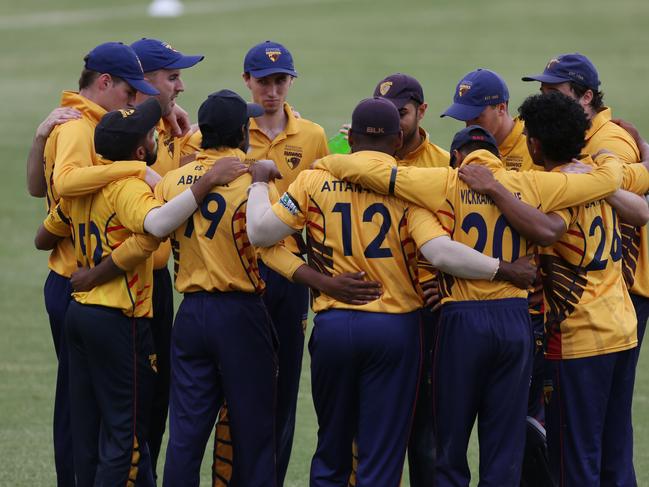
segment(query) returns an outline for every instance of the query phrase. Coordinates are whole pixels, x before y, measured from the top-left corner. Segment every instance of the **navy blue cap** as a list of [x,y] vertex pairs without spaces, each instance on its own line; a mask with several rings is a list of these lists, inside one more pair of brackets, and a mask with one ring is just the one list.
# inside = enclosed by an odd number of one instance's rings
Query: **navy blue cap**
[[387,99],[394,103],[397,109],[401,109],[409,102],[413,100],[420,104],[424,103],[423,89],[420,83],[413,77],[402,73],[395,73],[383,79],[375,88],[373,96],[378,97],[382,97]]
[[465,121],[471,120],[477,117],[483,112],[485,107],[495,105],[509,101],[509,92],[505,81],[496,73],[487,69],[480,68],[469,73],[462,78],[456,87],[453,103],[440,117],[449,116],[458,120]]
[[562,54],[551,59],[547,64],[542,74],[523,77],[522,81],[537,81],[550,84],[555,84],[572,81],[586,87],[597,91],[600,84],[597,70],[590,60],[584,55],[578,53]]
[[157,95],[160,93],[154,87],[144,80],[144,75],[142,66],[136,54],[131,47],[119,42],[109,42],[99,45],[89,52],[85,59],[85,68],[94,71],[101,73],[105,73],[122,78],[133,88],[142,93],[149,95]]
[[400,118],[398,110],[393,103],[381,97],[373,97],[361,101],[354,110],[352,115],[351,132],[358,134],[373,135],[388,135],[400,133]]
[[203,137],[215,136],[222,137],[233,134],[241,128],[247,122],[250,117],[257,117],[264,114],[264,110],[260,105],[252,103],[248,103],[236,93],[230,90],[224,89],[209,95],[208,97],[201,105],[198,112],[198,124]]
[[270,41],[266,41],[252,47],[245,56],[244,63],[244,72],[248,73],[255,78],[260,78],[278,73],[285,73],[297,78],[297,73],[295,70],[291,53],[282,45],[278,43]]
[[156,98],[150,98],[132,109],[124,109],[112,111],[105,114],[99,122],[95,129],[94,137],[95,151],[107,159],[115,161],[128,158],[142,137],[155,127],[161,117],[162,112],[161,107]]
[[482,127],[477,125],[471,125],[461,130],[454,135],[450,149],[451,155],[450,162],[452,166],[455,164],[455,157],[454,152],[461,149],[465,145],[471,142],[477,141],[481,141],[486,143],[492,145],[497,154],[498,152],[498,146],[496,140],[490,132]]
[[143,38],[131,44],[131,48],[135,51],[141,62],[144,73],[155,71],[161,69],[184,69],[192,67],[204,59],[204,55],[185,55],[173,48],[169,43],[155,39]]

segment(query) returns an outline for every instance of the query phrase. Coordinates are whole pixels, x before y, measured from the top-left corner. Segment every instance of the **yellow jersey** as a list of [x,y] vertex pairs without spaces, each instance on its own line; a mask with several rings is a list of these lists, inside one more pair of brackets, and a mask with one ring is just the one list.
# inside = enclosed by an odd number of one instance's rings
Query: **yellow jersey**
[[[532,251],[532,245],[518,234],[510,225],[490,198],[472,191],[460,180],[456,169],[438,168],[396,167],[376,158],[360,164],[356,161],[336,155],[321,160],[316,166],[330,171],[336,176],[362,185],[383,194],[391,194],[435,212],[444,228],[454,239],[490,256],[511,261]],[[501,160],[486,150],[477,150],[466,156],[462,164],[481,164],[486,166],[494,173],[494,177],[518,198],[546,213],[604,197],[613,192],[619,187],[622,177],[621,165],[614,156],[603,155],[600,170],[587,174],[550,173],[538,171],[506,171]],[[527,291],[519,289],[509,283],[459,279],[451,276],[444,276],[441,283],[442,302],[461,300],[480,300],[527,297]]]
[[[397,164],[401,166],[430,167],[448,167],[450,162],[450,156],[449,152],[431,142],[428,133],[420,127],[419,132],[423,139],[422,143],[415,149],[409,153],[402,159],[397,159]],[[418,257],[419,281],[422,283],[430,281],[436,277],[436,271],[433,267],[420,253]]]
[[[384,283],[383,294],[379,299],[361,306],[354,306],[339,302],[328,296],[314,292],[312,306],[315,313],[332,308],[391,313],[405,313],[420,308],[423,304],[417,274],[417,248],[432,239],[446,234],[433,214],[423,209],[409,205],[393,197],[378,195],[358,185],[342,181],[326,171],[308,170],[301,172],[278,202],[272,206],[274,213],[285,223],[297,231],[306,229],[309,264],[324,274],[335,275],[346,272],[366,272],[367,279]],[[324,157],[323,161],[331,157],[340,157],[354,161],[361,165],[368,159],[378,160],[388,164],[396,164],[395,158],[383,153],[370,151],[362,151],[348,155]]]
[[[127,240],[136,241],[149,255],[158,247],[159,239],[149,235],[144,235],[144,219],[149,211],[162,205],[155,198],[148,185],[138,178],[131,177],[110,183],[97,192],[88,196],[60,200],[58,205],[53,207],[44,223],[45,229],[58,236],[72,236],[76,262],[79,267],[94,267]],[[73,292],[73,298],[79,303],[97,305],[120,309],[127,317],[152,317],[152,305],[151,301],[153,280],[152,276],[153,262],[152,258],[147,258],[134,268],[117,277],[86,292]]]
[[499,146],[498,149],[505,168],[509,170],[521,171],[530,170],[537,170],[544,171],[544,167],[534,164],[528,150],[526,138],[524,132],[524,123],[518,116],[514,120],[514,125],[511,131]]
[[[631,292],[649,298],[649,235],[647,226],[637,227],[620,222],[620,228],[623,239],[623,264],[625,280]],[[586,143],[585,152],[592,155],[603,149],[616,153],[621,162],[629,164],[638,163],[641,159],[639,150],[633,138],[622,128],[611,121],[612,114],[611,109],[607,107],[595,115],[591,121],[591,126],[586,135]]]
[[[278,192],[283,193],[302,170],[308,169],[314,161],[328,154],[328,148],[326,136],[323,128],[317,124],[306,119],[295,117],[289,103],[284,103],[284,112],[288,118],[284,130],[272,140],[259,128],[255,119],[251,117],[249,128],[249,148],[246,155],[246,162],[251,163],[258,160],[267,159],[273,160],[284,178],[275,181]],[[295,235],[286,239],[285,247],[295,253],[303,253],[303,242],[300,235]],[[202,136],[199,131],[191,137],[190,142],[193,146],[200,146]]]
[[[82,118],[67,122],[54,128],[48,138],[44,150],[44,171],[47,188],[47,196],[46,200],[48,213],[57,204],[61,196],[77,196],[93,193],[110,182],[124,177],[133,176],[144,177],[146,166],[140,161],[117,164],[107,164],[99,163],[94,150],[94,130],[100,119],[106,112],[102,107],[75,92],[63,91],[60,106],[78,109]],[[68,278],[76,268],[75,254],[72,242],[68,237],[60,241],[50,254],[48,265],[51,270]],[[71,171],[80,168],[84,169]]]
[[[247,191],[252,179],[251,174],[244,174],[228,185],[215,187],[205,198],[197,211],[185,222],[171,234],[171,244],[174,256],[175,287],[180,293],[201,291],[216,292],[236,291],[261,293],[266,286],[258,273],[257,249],[250,244],[246,230],[246,215]],[[225,148],[202,150],[198,153],[195,161],[170,172],[156,185],[155,193],[158,200],[166,202],[186,190],[209,170],[216,160],[225,157],[237,157],[245,161],[245,154],[237,149]],[[279,245],[268,249],[259,249],[260,254],[270,267],[289,278],[304,262]],[[273,198],[278,199],[276,190]]]
[[[154,170],[161,176],[165,175],[170,171],[180,167],[181,159],[183,157],[197,152],[199,148],[194,146],[191,142],[192,134],[190,133],[182,137],[174,137],[167,122],[160,120],[156,126],[157,142],[158,146],[156,162],[150,167]],[[168,261],[171,254],[171,245],[169,239],[162,242],[160,246],[153,255],[154,263],[154,269],[160,269],[166,267]]]
[[605,200],[598,200],[590,203],[557,212],[563,219],[568,230],[554,245],[539,249],[544,288],[546,333],[547,337],[546,359],[566,359],[587,357],[630,349],[637,345],[637,322],[634,309],[622,273],[622,240],[615,211]]

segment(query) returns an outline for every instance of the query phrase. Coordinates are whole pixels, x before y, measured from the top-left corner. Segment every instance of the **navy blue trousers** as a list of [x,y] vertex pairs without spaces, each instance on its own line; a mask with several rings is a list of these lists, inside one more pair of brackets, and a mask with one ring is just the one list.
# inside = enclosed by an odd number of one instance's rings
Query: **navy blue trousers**
[[535,419],[542,425],[545,423],[545,413],[543,389],[544,377],[544,364],[545,360],[543,347],[544,341],[544,315],[530,315],[534,339],[533,359],[532,374],[529,392],[527,415]]
[[64,277],[50,270],[44,286],[45,305],[49,318],[52,337],[58,362],[54,405],[53,432],[54,456],[58,487],[75,487],[72,435],[70,423],[70,411],[68,367],[68,350],[66,336],[64,331],[65,315],[71,300],[71,287],[69,278]]
[[155,486],[147,444],[146,417],[150,410],[151,393],[155,377],[153,344],[148,319],[127,318],[120,310],[99,306],[85,305],[71,301],[66,316],[66,329],[70,359],[69,366],[72,430],[74,445],[74,456],[77,487],[90,487],[127,485],[127,481],[137,482],[138,486]]
[[335,487],[346,486],[352,469],[351,445],[355,436],[358,447],[357,487],[395,487],[399,485],[411,427],[419,375],[421,351],[420,311],[404,314],[390,314],[343,310],[330,310],[317,314],[309,345],[311,357],[312,393],[318,421],[318,445],[311,464],[310,487]]
[[633,463],[633,434],[631,413],[637,351],[631,350],[584,358],[557,360],[546,360],[546,385],[549,402],[546,408],[546,425],[550,464],[554,475],[560,486],[637,487]]
[[433,312],[429,309],[421,309],[422,331],[422,343],[423,357],[413,423],[408,446],[408,460],[410,483],[410,487],[427,487],[431,485],[434,473],[435,455],[435,448],[433,418],[432,388],[433,350],[435,342],[435,337],[440,314],[439,310]]
[[649,298],[634,294],[631,293],[630,296],[632,300],[636,313],[638,324],[638,331],[637,329],[638,341],[637,354],[639,355],[649,316]]
[[276,427],[277,449],[277,486],[283,485],[290,458],[294,434],[298,392],[302,365],[305,331],[309,301],[309,292],[307,287],[300,284],[293,283],[266,266],[260,260],[259,265],[260,273],[267,286],[263,298],[276,331],[279,342],[278,358],[279,372],[277,387],[277,410]]
[[170,274],[167,268],[162,268],[153,271],[153,293],[152,297],[153,311],[153,317],[150,324],[157,360],[157,372],[153,392],[151,412],[149,418],[149,446],[153,471],[156,478],[157,463],[161,445],[166,426],[169,400],[170,364],[170,346],[173,321],[173,292]]
[[435,434],[437,445],[434,486],[469,486],[470,474],[466,454],[471,431],[477,416],[480,454],[480,487],[517,487],[520,482],[525,440],[526,416],[531,372],[533,339],[527,303],[526,299],[499,299],[501,300],[453,302],[443,305],[434,354],[433,391]]
[[190,487],[199,485],[201,463],[205,448],[221,405],[227,399],[234,460],[231,485],[235,487],[272,487],[276,485],[275,450],[275,401],[277,374],[277,359],[272,326],[261,297],[255,294],[238,292],[218,293],[198,292],[185,295],[177,313],[172,333],[171,358],[171,386],[169,420],[170,433],[164,472],[164,487]]

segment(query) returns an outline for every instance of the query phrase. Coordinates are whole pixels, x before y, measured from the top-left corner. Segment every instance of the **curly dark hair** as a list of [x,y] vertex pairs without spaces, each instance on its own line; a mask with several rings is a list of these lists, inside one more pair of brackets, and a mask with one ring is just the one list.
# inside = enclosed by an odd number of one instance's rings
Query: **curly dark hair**
[[525,123],[527,136],[539,140],[543,153],[550,159],[557,162],[567,162],[578,156],[585,145],[585,134],[590,125],[588,118],[582,107],[574,100],[558,92],[529,96],[518,109],[521,118]]

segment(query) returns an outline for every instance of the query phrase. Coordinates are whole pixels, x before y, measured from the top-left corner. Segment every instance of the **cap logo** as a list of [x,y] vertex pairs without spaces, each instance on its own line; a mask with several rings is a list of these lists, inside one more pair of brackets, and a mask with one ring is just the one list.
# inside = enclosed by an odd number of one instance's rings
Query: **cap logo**
[[123,118],[127,118],[127,117],[132,115],[133,114],[135,110],[133,109],[119,109],[118,111],[120,112]]
[[385,132],[384,128],[382,127],[367,127],[366,130],[367,133],[376,134],[384,134]]
[[486,141],[487,139],[488,138],[482,135],[472,135],[470,136],[471,140],[473,140]]
[[393,82],[391,81],[388,81],[381,83],[379,87],[379,91],[382,96],[385,96],[389,91],[393,84]]
[[465,95],[471,88],[471,84],[461,83],[458,88],[458,96],[461,97]]
[[177,50],[173,48],[170,44],[165,42],[164,44],[163,42],[163,47],[164,47],[175,52],[179,52]]
[[281,50],[274,48],[267,48],[265,52],[268,57],[272,62],[276,62],[279,57],[280,57],[282,53]]
[[560,58],[553,58],[551,59],[550,59],[546,66],[545,70],[550,70],[555,64],[559,64],[560,62]]

